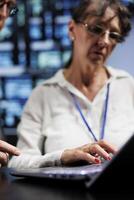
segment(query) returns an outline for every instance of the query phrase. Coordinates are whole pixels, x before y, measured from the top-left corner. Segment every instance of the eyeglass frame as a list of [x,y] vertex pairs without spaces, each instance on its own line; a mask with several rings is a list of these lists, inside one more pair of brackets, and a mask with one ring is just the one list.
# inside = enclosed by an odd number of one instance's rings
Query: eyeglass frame
[[16,4],[11,3],[11,5],[9,4],[8,6],[8,3],[9,3],[11,2],[7,2],[4,1],[0,3],[0,9],[2,9],[4,5],[7,5],[8,15],[8,16],[12,17],[12,16],[16,15],[17,11],[18,13],[18,9],[16,5]]
[[[124,41],[124,39],[122,35],[120,33],[116,32],[112,31],[114,32],[110,32],[109,30],[105,30],[107,29],[101,25],[98,24],[94,25],[90,25],[87,23],[81,21],[77,21],[77,23],[79,23],[83,25],[84,25],[85,28],[88,34],[90,33],[95,35],[99,37],[100,36],[105,33],[108,33],[109,35],[110,40],[117,42],[115,43],[120,43]],[[101,30],[102,30],[100,33],[94,30],[95,27],[99,27],[100,29]],[[116,34],[113,36],[117,35],[116,36],[118,35],[118,38],[110,37],[110,34]]]

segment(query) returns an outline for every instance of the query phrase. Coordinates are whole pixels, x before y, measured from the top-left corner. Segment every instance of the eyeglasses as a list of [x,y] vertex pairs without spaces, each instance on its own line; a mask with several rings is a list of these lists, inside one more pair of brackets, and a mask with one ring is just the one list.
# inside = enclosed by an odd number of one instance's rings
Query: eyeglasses
[[4,5],[7,5],[7,10],[8,16],[13,16],[18,12],[18,8],[15,6],[17,5],[10,1],[9,2],[1,1],[0,4],[0,11],[2,9]]
[[124,41],[124,39],[122,35],[117,32],[111,32],[107,30],[106,29],[106,28],[102,26],[97,24],[95,25],[87,25],[89,24],[82,22],[78,22],[84,25],[86,29],[89,34],[91,33],[97,36],[101,36],[103,34],[107,32],[109,35],[110,40],[114,41],[112,42],[120,43]]

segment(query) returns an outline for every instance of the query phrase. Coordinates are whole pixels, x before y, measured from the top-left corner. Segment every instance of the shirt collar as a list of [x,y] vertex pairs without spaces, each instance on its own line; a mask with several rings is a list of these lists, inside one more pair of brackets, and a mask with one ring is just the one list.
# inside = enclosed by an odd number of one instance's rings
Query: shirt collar
[[65,69],[60,69],[53,77],[47,80],[42,84],[46,85],[50,85],[54,84],[52,85],[57,85],[61,87],[62,88],[68,89],[66,90],[69,91],[77,96],[78,96],[89,103],[88,102],[86,96],[85,96],[76,88],[69,82],[66,80],[63,74],[63,70]]
[[63,87],[64,86],[65,86],[67,81],[66,80],[64,77],[63,73],[63,69],[62,69],[58,70],[58,71],[54,76],[49,79],[44,81],[43,84],[44,85],[58,84],[59,85]]
[[[63,70],[65,69],[60,69],[53,77],[43,82],[44,85],[55,84],[57,84],[61,86],[62,87],[63,87],[69,84],[70,85],[71,85],[65,78],[63,74]],[[118,69],[116,69],[112,67],[108,66],[107,69],[109,73],[111,76],[111,78],[118,79],[122,78],[126,78],[130,76],[129,73],[126,72],[126,71]]]
[[106,67],[108,71],[112,78],[118,79],[122,78],[126,78],[130,77],[129,73],[123,70],[114,68],[110,66]]
[[[87,103],[87,105],[91,104],[88,99],[87,99],[85,95],[84,95],[76,88],[70,83],[66,80],[63,74],[63,70],[65,69],[60,69],[53,77],[45,81],[44,81],[43,85],[57,85],[61,87],[61,88],[65,88],[66,89],[80,98],[84,100],[85,103]],[[125,78],[131,76],[128,73],[122,70],[118,70],[111,67],[107,67],[108,72],[110,73],[111,77],[108,81],[107,83],[114,81],[116,79]]]

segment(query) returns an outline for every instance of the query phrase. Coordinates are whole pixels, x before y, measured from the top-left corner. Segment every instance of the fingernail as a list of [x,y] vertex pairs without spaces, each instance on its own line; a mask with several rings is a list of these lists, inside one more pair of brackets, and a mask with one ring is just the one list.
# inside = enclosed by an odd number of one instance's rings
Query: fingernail
[[107,160],[111,160],[112,159],[109,155],[107,158]]
[[100,160],[96,158],[95,157],[95,161],[98,165],[100,162]]
[[20,155],[21,152],[18,150],[16,150],[15,153],[15,155]]

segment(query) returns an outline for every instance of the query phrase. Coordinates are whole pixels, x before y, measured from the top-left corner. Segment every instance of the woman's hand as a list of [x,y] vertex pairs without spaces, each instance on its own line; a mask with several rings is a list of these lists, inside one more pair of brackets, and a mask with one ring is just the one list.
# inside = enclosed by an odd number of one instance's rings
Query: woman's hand
[[69,165],[74,164],[80,161],[85,161],[91,164],[98,164],[102,162],[101,159],[102,158],[106,160],[111,160],[111,158],[110,153],[115,154],[117,151],[117,149],[110,144],[103,140],[101,140],[99,141],[91,144],[87,144],[83,146],[78,148],[70,149],[64,151],[61,157],[61,163],[64,165]]
[[6,166],[8,162],[9,156],[10,155],[16,155],[16,156],[20,155],[20,153],[19,149],[15,147],[10,144],[7,143],[7,142],[0,140],[0,166]]

